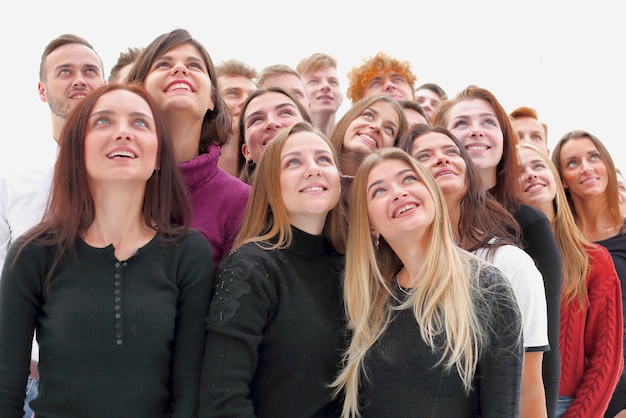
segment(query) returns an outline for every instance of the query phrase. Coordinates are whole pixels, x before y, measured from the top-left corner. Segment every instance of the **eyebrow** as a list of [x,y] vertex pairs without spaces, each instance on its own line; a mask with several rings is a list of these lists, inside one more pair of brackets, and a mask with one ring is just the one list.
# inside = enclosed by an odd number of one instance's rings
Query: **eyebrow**
[[[115,114],[115,112],[111,110],[107,109],[103,109],[105,110],[95,111],[93,112],[90,117],[91,118],[98,116],[105,116]],[[141,117],[146,118],[152,120],[151,116],[145,113],[141,112],[132,112],[128,115],[134,117]]]
[[[298,156],[302,155],[302,151],[293,151],[284,155],[281,159],[282,162],[285,159],[290,156]],[[323,149],[317,149],[314,154],[317,155],[324,155],[322,154],[330,155],[331,151]]]
[[[292,109],[298,110],[297,106],[293,103],[289,102],[285,102],[275,106],[273,109],[276,110],[280,110],[287,107],[294,108]],[[251,117],[256,115],[268,113],[267,112],[264,107],[262,110],[260,110],[250,113],[247,117],[246,115],[246,120],[247,120]]]
[[[396,173],[395,177],[397,178],[402,176],[404,173],[409,172],[416,172],[412,169],[408,168],[407,169],[403,169]],[[368,194],[372,187],[373,187],[383,182],[382,178],[381,180],[377,180],[370,184],[367,189],[368,192]]]

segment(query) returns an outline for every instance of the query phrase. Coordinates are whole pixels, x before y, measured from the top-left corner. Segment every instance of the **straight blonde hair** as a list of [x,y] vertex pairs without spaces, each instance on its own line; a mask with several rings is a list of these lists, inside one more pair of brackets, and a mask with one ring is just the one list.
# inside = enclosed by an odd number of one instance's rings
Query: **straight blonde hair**
[[[421,283],[398,309],[412,308],[423,339],[430,347],[441,352],[440,363],[448,369],[456,367],[466,392],[470,392],[481,350],[488,342],[488,326],[479,320],[484,314],[475,302],[483,297],[477,280],[484,261],[455,245],[443,195],[432,176],[407,153],[398,148],[390,147],[379,150],[365,158],[358,171],[351,189],[349,209],[349,222],[344,291],[344,298],[352,339],[343,359],[344,368],[332,385],[337,396],[343,391],[345,396],[342,417],[360,416],[358,410],[360,381],[364,374],[363,361],[368,351],[384,332],[391,319],[393,295],[390,285],[395,274],[402,265],[401,261],[381,236],[379,249],[375,250],[370,231],[367,207],[367,183],[369,174],[373,168],[385,161],[398,160],[406,163],[426,186],[433,199],[436,210],[436,218],[430,228],[430,242],[421,273]],[[441,335],[445,336],[443,345],[439,346],[435,341]]]

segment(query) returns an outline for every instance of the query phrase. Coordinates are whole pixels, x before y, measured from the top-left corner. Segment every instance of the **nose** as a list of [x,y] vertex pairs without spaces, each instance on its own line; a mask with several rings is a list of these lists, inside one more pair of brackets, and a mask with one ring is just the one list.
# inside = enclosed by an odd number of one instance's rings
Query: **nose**
[[473,136],[481,136],[483,135],[483,131],[481,125],[478,123],[473,123],[471,127],[471,131],[470,135]]
[[265,125],[265,129],[276,129],[282,127],[282,125],[280,121],[275,115],[269,114],[268,113]]
[[384,91],[394,91],[396,88],[395,84],[391,81],[392,80],[386,79],[384,85]]
[[400,199],[400,198],[408,195],[407,191],[399,184],[395,183],[392,187],[392,192],[393,200],[396,201]]
[[116,141],[123,140],[130,140],[132,136],[131,130],[129,129],[127,124],[125,123],[121,123],[118,128],[118,130],[115,139]]
[[437,165],[448,164],[450,160],[449,159],[448,155],[447,155],[443,153],[440,153],[436,156],[435,161],[435,165]]
[[308,164],[306,172],[306,176],[307,178],[314,177],[321,177],[321,170],[319,166],[315,161],[312,161],[308,163]]
[[171,71],[171,75],[175,75],[179,73],[186,75],[188,74],[188,70],[186,66],[181,62],[179,62],[172,67]]

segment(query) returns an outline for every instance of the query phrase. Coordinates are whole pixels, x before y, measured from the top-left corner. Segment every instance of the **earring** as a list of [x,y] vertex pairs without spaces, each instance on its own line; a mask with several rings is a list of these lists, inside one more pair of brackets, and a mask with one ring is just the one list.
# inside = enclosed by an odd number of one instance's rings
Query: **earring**
[[248,166],[252,167],[252,166],[256,165],[255,164],[254,160],[251,159],[246,161]]
[[375,250],[378,251],[379,249],[380,244],[379,239],[379,237],[377,236],[373,236],[374,240],[375,240],[374,243]]

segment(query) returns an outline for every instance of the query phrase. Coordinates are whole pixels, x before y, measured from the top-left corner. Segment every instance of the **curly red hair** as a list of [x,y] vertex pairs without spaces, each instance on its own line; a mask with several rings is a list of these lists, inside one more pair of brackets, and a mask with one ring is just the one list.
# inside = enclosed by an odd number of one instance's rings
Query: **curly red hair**
[[414,90],[414,84],[417,78],[412,71],[410,62],[397,60],[380,51],[373,57],[365,60],[361,66],[353,68],[347,75],[349,82],[347,93],[348,98],[354,103],[362,98],[367,87],[371,79],[382,72],[393,72],[402,76]]

